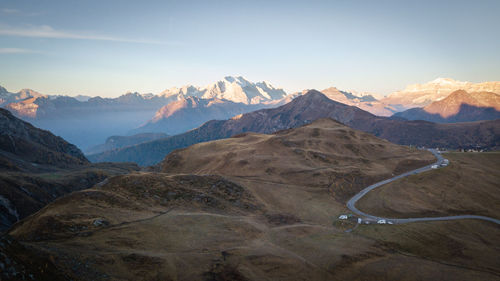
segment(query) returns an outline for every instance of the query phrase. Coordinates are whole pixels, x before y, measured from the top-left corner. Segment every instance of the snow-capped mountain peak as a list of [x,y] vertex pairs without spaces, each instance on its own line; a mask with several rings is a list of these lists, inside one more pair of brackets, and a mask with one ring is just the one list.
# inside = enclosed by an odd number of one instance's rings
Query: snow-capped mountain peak
[[455,80],[451,78],[443,78],[439,77],[434,80],[431,81],[430,84],[433,84],[448,85],[461,83],[459,84],[466,83],[467,82],[463,82]]
[[210,84],[204,87],[198,87],[191,85],[187,85],[180,88],[174,87],[164,91],[159,95],[164,97],[179,96],[193,96],[205,99],[210,99],[214,98],[227,100],[240,103],[249,104],[258,104],[278,100],[286,96],[286,92],[282,89],[273,87],[269,82],[262,82],[254,83],[241,76],[226,76],[223,79]]

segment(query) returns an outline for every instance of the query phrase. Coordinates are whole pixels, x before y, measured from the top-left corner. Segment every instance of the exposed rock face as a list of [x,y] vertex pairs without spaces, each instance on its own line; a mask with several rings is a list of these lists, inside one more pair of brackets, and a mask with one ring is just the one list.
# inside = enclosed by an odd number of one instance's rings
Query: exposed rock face
[[407,86],[404,90],[393,93],[380,101],[383,103],[397,107],[403,110],[410,108],[427,106],[433,102],[441,100],[445,98],[454,91],[460,90],[464,90],[468,92],[490,92],[500,94],[500,82],[491,82],[475,83],[458,81],[448,78],[439,78],[424,84],[415,84]]
[[225,138],[246,132],[272,133],[280,130],[298,127],[320,118],[331,118],[353,128],[364,131],[398,144],[413,145],[436,147],[468,147],[472,146],[491,147],[500,146],[500,140],[494,135],[500,133],[500,121],[487,121],[483,123],[461,123],[446,125],[420,121],[407,121],[375,116],[354,106],[350,106],[334,101],[317,91],[311,90],[307,94],[299,96],[290,102],[277,108],[260,110],[244,114],[231,119],[222,121],[218,120],[209,121],[197,129],[175,136],[142,144],[136,146],[89,156],[90,161],[110,161],[125,162],[130,161],[145,165],[151,165],[159,162],[169,153],[175,149],[183,148],[196,143]]
[[422,108],[414,108],[395,114],[394,117],[401,117],[410,120],[423,120],[442,123],[465,122],[485,120],[491,120],[500,119],[500,95],[495,93],[487,92],[469,93],[463,90],[459,90],[454,92],[444,99],[432,103]]

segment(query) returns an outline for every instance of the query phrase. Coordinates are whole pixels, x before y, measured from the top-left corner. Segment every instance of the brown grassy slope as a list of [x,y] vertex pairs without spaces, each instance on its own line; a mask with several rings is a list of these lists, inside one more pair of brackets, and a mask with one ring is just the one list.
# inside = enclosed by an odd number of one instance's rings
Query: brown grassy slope
[[[379,246],[386,249],[390,249],[396,255],[367,264],[359,263],[350,268],[349,277],[343,280],[355,279],[361,280],[500,280],[500,272],[498,268],[498,253],[500,246],[498,239],[500,232],[500,228],[492,223],[473,220],[462,220],[460,221],[448,221],[433,223],[414,223],[387,227],[375,225],[360,227],[354,231],[357,235],[377,241]],[[371,272],[371,279],[359,278],[367,271]],[[399,256],[401,260],[394,259]]]
[[[216,176],[173,175],[149,173],[137,173],[113,178],[102,186],[71,194],[50,204],[41,211],[15,226],[10,233],[25,246],[50,256],[59,273],[75,280],[347,280],[498,280],[500,275],[495,260],[498,246],[495,239],[500,233],[498,228],[481,222],[443,222],[385,227],[362,225],[350,234],[330,225],[340,211],[337,202],[315,190],[297,186],[255,182],[242,186]],[[275,196],[278,203],[272,211],[263,203],[262,198]],[[257,189],[268,191],[256,197]],[[329,214],[329,220],[319,219],[325,214]],[[39,262],[33,255],[30,262]]]
[[88,188],[110,176],[125,174],[139,169],[138,165],[131,163],[100,163],[98,164],[91,164],[64,169],[59,169],[52,167],[52,170],[41,173],[36,173],[1,171],[0,176],[0,196],[2,200],[0,207],[0,231],[6,230],[19,219],[22,219],[44,207],[45,205],[59,197],[71,192]]
[[[200,175],[158,173],[136,173],[115,177],[101,185],[63,197],[14,226],[10,234],[25,246],[51,257],[59,272],[74,280],[448,280],[500,280],[496,261],[498,228],[482,222],[474,222],[473,233],[464,227],[458,235],[462,222],[442,222],[417,224],[410,229],[394,226],[361,225],[351,234],[334,224],[339,214],[346,212],[343,196],[362,187],[362,183],[348,180],[360,176],[369,179],[383,178],[396,171],[402,171],[433,157],[426,152],[410,150],[350,129],[331,120],[320,120],[307,126],[268,136],[249,134],[231,139],[202,144],[174,153],[179,157],[166,160],[162,168],[191,169]],[[337,185],[330,184],[329,178],[344,180]],[[235,167],[241,160],[247,158],[248,163]],[[220,172],[224,175],[201,175]],[[397,158],[396,152],[407,157]],[[207,161],[202,163],[186,162],[191,161]],[[236,155],[226,157],[230,151]]]
[[338,200],[345,200],[363,187],[383,178],[433,162],[434,158],[429,152],[412,150],[407,147],[396,145],[363,132],[354,130],[331,119],[320,119],[308,125],[268,135],[249,133],[222,140],[197,144],[185,149],[176,151],[168,155],[162,163],[161,168],[162,172],[175,173],[220,174],[220,175],[278,183],[285,183],[330,189]]
[[500,152],[490,153],[447,153],[442,155],[450,160],[450,165],[445,168],[401,179],[379,188],[370,192],[356,204],[359,209],[371,214],[392,217],[412,217],[469,214],[481,215],[500,218],[500,172]]

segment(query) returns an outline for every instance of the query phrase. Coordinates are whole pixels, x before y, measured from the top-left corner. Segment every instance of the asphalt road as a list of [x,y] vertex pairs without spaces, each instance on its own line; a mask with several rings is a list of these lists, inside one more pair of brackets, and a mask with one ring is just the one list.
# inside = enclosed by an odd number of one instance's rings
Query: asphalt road
[[407,176],[424,172],[431,170],[433,165],[438,165],[438,170],[440,167],[444,160],[441,154],[439,154],[435,149],[429,149],[429,151],[433,153],[437,159],[435,163],[394,177],[371,185],[367,187],[361,191],[353,197],[347,202],[347,207],[354,213],[362,217],[363,221],[378,222],[376,221],[383,220],[396,224],[409,223],[413,222],[436,221],[458,220],[463,219],[476,219],[488,221],[498,224],[500,224],[500,220],[484,216],[470,215],[464,215],[440,217],[431,217],[409,218],[390,218],[380,217],[368,214],[363,212],[356,208],[355,203],[360,199],[369,192],[374,189],[391,182],[396,180]]

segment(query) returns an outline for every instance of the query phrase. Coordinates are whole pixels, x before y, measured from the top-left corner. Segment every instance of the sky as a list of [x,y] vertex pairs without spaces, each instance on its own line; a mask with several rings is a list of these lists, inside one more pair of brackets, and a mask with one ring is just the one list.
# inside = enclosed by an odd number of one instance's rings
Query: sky
[[168,88],[190,84],[202,86],[221,79],[226,75],[243,76],[251,81],[267,81],[290,92],[314,88],[319,90],[333,86],[340,89],[385,94],[402,89],[408,84],[423,83],[439,77],[447,77],[463,81],[479,82],[500,80],[500,0],[459,1],[388,1],[384,0],[294,1],[237,1],[132,1],[92,0],[80,1],[0,0],[0,85],[14,93],[26,87],[46,94],[83,95],[113,97],[132,91],[143,93],[158,93]]

